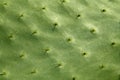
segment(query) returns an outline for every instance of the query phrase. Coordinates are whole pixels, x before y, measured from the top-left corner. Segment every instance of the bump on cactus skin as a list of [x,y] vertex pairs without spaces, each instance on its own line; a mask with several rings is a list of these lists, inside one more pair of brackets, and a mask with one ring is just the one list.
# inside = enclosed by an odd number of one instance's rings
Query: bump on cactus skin
[[0,80],[120,80],[120,5],[120,0],[0,0]]

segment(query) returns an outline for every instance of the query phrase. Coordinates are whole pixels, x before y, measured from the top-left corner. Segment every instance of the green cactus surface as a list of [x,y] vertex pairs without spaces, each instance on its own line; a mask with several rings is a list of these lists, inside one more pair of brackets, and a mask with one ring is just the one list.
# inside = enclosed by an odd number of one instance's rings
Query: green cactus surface
[[120,80],[120,0],[0,0],[0,80]]

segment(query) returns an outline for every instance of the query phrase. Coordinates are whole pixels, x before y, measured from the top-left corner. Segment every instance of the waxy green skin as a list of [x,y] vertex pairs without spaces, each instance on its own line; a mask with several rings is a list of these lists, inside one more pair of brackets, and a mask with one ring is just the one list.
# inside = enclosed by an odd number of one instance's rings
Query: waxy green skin
[[0,0],[0,80],[120,80],[120,0]]

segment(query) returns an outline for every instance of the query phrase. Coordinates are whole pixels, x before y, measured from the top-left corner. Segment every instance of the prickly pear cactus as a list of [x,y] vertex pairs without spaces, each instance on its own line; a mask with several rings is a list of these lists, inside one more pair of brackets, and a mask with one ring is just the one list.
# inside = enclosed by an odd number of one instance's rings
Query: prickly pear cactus
[[120,80],[120,0],[0,0],[0,80]]

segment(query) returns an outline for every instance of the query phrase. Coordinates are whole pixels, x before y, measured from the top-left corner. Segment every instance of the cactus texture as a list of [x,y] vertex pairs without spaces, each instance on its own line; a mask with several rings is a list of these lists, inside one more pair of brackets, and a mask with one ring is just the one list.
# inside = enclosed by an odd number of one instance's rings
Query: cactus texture
[[120,80],[120,0],[0,0],[0,80]]

